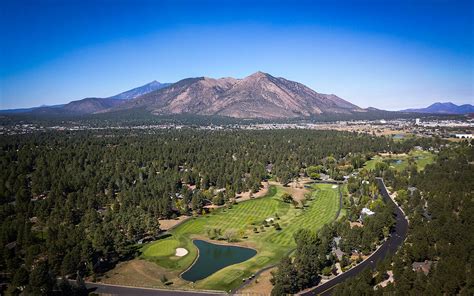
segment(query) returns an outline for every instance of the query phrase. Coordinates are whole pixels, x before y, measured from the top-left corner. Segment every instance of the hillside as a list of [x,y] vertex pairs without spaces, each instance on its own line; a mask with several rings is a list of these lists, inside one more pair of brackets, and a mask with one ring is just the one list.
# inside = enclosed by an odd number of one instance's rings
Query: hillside
[[89,114],[98,112],[102,110],[111,108],[120,105],[125,101],[111,98],[86,98],[81,100],[73,101],[63,106],[62,108],[65,112],[85,114]]
[[123,110],[144,107],[153,114],[187,114],[228,116],[238,118],[262,118],[266,119],[293,118],[324,114],[349,114],[353,112],[364,112],[364,110],[334,95],[320,94],[302,84],[277,77],[262,72],[258,72],[242,79],[228,78],[215,79],[204,77],[184,79],[167,87],[136,98],[107,111]]

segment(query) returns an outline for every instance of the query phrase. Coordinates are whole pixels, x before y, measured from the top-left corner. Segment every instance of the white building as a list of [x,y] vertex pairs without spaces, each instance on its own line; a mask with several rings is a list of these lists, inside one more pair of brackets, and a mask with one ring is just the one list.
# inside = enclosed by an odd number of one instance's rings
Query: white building
[[456,134],[455,137],[458,138],[466,139],[470,139],[474,138],[474,135],[472,134]]
[[375,214],[376,213],[367,208],[363,208],[361,211],[361,220],[367,216],[370,216]]

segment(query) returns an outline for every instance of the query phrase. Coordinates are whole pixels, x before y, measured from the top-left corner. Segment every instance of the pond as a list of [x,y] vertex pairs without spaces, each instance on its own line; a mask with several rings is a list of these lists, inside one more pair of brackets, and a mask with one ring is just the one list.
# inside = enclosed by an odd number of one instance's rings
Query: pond
[[405,135],[403,134],[395,134],[394,136],[393,134],[393,139],[404,139],[405,137]]
[[193,242],[199,250],[199,255],[196,262],[186,271],[180,276],[185,280],[194,282],[205,278],[217,271],[230,265],[236,264],[247,260],[253,257],[257,253],[256,250],[248,248],[233,246],[229,246],[211,243],[201,240],[194,240]]

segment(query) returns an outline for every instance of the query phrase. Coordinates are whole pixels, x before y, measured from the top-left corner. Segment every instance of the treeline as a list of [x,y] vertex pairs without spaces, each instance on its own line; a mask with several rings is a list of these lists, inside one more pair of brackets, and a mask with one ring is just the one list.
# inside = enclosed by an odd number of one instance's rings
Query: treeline
[[[447,147],[440,152],[435,163],[427,166],[422,173],[411,167],[399,173],[387,167],[381,167],[378,174],[384,177],[386,182],[397,194],[396,200],[403,208],[409,219],[410,226],[406,242],[392,258],[377,267],[377,273],[367,270],[359,277],[353,279],[336,288],[334,295],[356,295],[367,294],[384,295],[388,293],[396,295],[474,295],[474,274],[472,268],[474,260],[474,148],[465,143],[452,147]],[[384,288],[376,285],[389,278],[388,273],[393,273],[394,283],[390,283]],[[417,270],[413,263],[425,263],[425,270]]]
[[458,115],[443,115],[427,114],[407,113],[378,110],[370,110],[367,112],[358,112],[347,114],[321,114],[316,116],[296,118],[278,119],[245,119],[214,115],[209,116],[188,114],[154,115],[144,108],[139,108],[94,114],[85,114],[70,112],[60,108],[53,108],[43,107],[27,112],[10,112],[6,111],[0,112],[0,124],[5,125],[11,125],[27,123],[39,124],[44,126],[67,125],[80,123],[86,125],[97,127],[124,126],[152,125],[161,124],[173,124],[190,126],[231,125],[265,124],[282,123],[310,123],[342,121],[377,120],[381,119],[390,120],[423,118],[421,119],[432,120],[439,119],[443,120],[454,119],[462,120],[465,117]]

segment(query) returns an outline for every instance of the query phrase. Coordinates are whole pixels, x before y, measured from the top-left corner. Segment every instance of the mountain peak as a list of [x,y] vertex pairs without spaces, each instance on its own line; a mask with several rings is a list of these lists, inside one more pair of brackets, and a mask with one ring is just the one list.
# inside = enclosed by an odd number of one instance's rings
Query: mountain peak
[[439,107],[443,106],[452,107],[456,107],[458,106],[451,102],[436,102],[429,106],[430,107]]
[[251,78],[249,77],[254,78],[262,78],[271,76],[267,73],[265,73],[261,71],[258,71],[254,73],[247,77]]
[[264,118],[269,119],[307,117],[324,113],[339,113],[348,114],[362,110],[360,108],[334,95],[320,94],[300,83],[281,78],[277,78],[261,71],[259,71],[241,79],[237,79],[229,77],[223,78],[190,78],[181,80],[170,86],[141,96],[115,108],[121,110],[135,108],[144,108],[154,114],[182,114],[215,115],[239,118]]
[[129,100],[151,92],[165,87],[169,85],[169,83],[161,83],[155,80],[152,81],[146,84],[127,91],[121,93],[114,96],[108,98],[123,100]]

